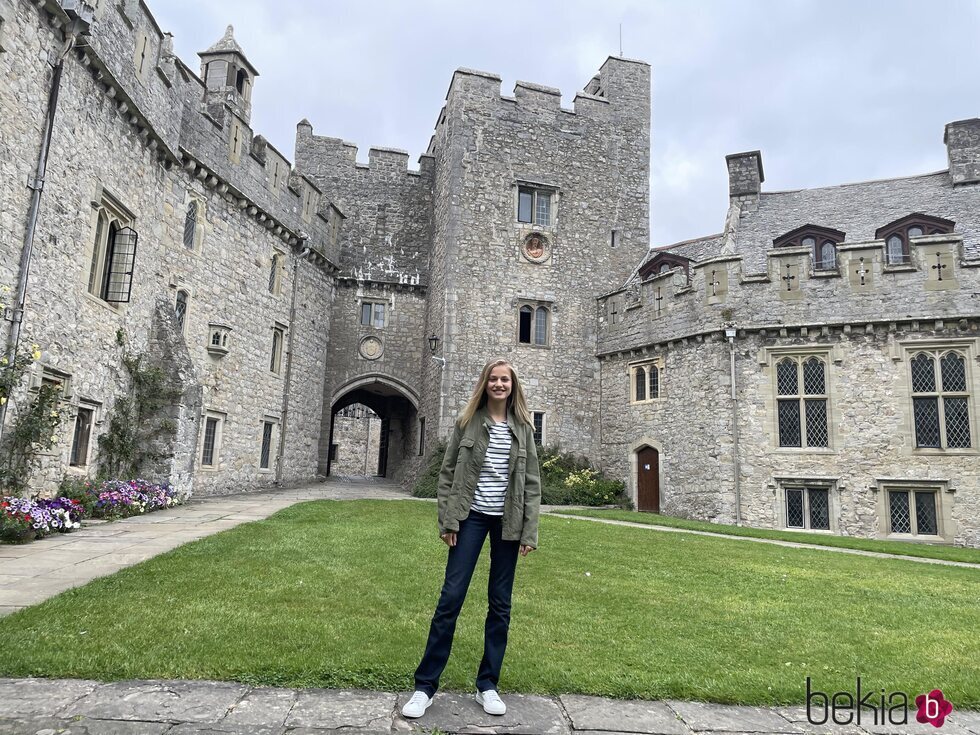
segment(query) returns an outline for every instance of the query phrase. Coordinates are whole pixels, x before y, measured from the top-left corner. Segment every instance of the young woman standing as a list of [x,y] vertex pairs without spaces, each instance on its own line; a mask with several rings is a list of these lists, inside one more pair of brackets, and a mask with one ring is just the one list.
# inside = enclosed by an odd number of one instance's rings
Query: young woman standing
[[532,420],[517,373],[507,361],[498,358],[486,364],[470,399],[460,417],[448,445],[438,481],[438,520],[440,537],[449,547],[444,586],[431,624],[425,652],[415,674],[416,691],[401,711],[405,717],[420,717],[430,705],[451,650],[457,618],[486,538],[490,537],[490,566],[484,652],[476,678],[476,700],[488,714],[503,715],[507,708],[498,695],[497,687],[508,636],[512,590],[518,556],[525,556],[537,547],[540,483]]

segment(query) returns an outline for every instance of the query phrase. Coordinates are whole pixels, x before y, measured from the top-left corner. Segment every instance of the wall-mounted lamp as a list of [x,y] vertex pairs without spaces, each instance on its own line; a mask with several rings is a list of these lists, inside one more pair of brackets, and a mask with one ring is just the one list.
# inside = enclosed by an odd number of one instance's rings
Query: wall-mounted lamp
[[726,327],[725,334],[726,338],[730,341],[734,340],[736,336],[736,329],[733,327]]
[[444,358],[436,356],[435,354],[438,349],[441,340],[434,332],[428,339],[429,348],[432,355],[432,359],[444,367],[447,361]]

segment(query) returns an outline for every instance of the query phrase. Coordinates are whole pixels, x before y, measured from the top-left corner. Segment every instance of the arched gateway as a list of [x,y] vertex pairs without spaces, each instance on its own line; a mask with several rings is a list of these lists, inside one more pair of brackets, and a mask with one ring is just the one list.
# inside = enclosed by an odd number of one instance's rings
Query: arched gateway
[[416,392],[401,380],[379,373],[372,373],[355,377],[337,388],[330,397],[331,412],[329,448],[323,473],[331,475],[331,466],[336,455],[336,446],[334,438],[334,424],[338,412],[349,406],[361,404],[371,409],[381,420],[380,440],[377,445],[377,476],[401,479],[404,471],[405,460],[413,455],[418,433],[418,415],[419,398]]

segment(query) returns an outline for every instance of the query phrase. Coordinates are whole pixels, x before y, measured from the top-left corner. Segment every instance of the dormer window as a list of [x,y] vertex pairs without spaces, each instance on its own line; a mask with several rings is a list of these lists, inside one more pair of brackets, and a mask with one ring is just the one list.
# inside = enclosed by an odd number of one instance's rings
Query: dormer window
[[773,246],[779,248],[806,248],[812,256],[814,270],[832,270],[837,267],[836,248],[845,238],[845,233],[834,229],[808,224],[774,239]]
[[954,221],[919,213],[913,213],[880,228],[875,232],[875,239],[885,240],[886,258],[886,264],[891,265],[905,264],[910,262],[910,238],[926,235],[945,234],[952,232],[955,225]]
[[665,251],[652,256],[649,260],[640,267],[639,272],[641,280],[646,280],[654,276],[666,273],[676,269],[681,269],[684,273],[685,277],[689,279],[689,269],[690,259]]

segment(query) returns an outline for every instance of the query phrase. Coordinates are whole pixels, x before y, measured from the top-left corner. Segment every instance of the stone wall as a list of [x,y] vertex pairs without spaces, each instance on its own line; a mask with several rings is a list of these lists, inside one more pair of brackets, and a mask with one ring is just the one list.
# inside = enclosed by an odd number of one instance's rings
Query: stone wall
[[331,474],[342,476],[376,476],[378,469],[378,451],[381,435],[381,419],[375,415],[366,415],[362,417],[353,417],[337,415],[334,420],[334,443],[337,447],[335,459],[331,466]]
[[[194,490],[199,493],[230,492],[273,483],[277,468],[259,469],[263,420],[279,424],[271,454],[274,461],[283,424],[287,421],[281,479],[286,482],[312,478],[316,469],[319,411],[309,412],[311,396],[319,406],[322,381],[317,377],[325,358],[332,287],[328,222],[318,219],[302,220],[303,189],[314,185],[299,178],[270,192],[262,162],[250,156],[231,161],[227,127],[192,124],[200,113],[192,103],[201,85],[180,63],[160,57],[165,70],[140,77],[133,73],[131,53],[141,30],[150,32],[154,53],[165,53],[167,41],[143,6],[127,4],[134,17],[105,2],[92,28],[91,46],[71,52],[66,58],[34,251],[21,342],[39,344],[45,352],[37,373],[70,380],[67,410],[72,418],[80,404],[96,411],[88,464],[70,471],[92,474],[99,437],[116,397],[129,389],[121,357],[150,350],[155,309],[161,299],[173,306],[178,289],[189,297],[182,337],[192,365],[180,367],[192,394],[203,404],[187,419],[203,427],[203,410],[223,416],[216,467],[200,468],[200,427],[181,445],[196,456]],[[38,121],[43,120],[50,74],[30,60],[61,47],[59,9],[54,3],[42,10],[21,1],[9,37],[23,44],[1,54],[0,139],[17,148],[15,155],[2,157],[5,215],[12,220],[5,232],[0,259],[14,280],[27,212],[27,197],[20,188],[37,156]],[[109,198],[139,235],[130,302],[114,306],[88,292],[98,210]],[[212,322],[230,327],[228,353],[220,357],[208,350]],[[186,213],[191,200],[201,203],[193,249],[183,242]],[[278,372],[270,370],[272,331],[278,326],[287,338]],[[62,432],[56,458],[66,466],[73,436],[71,424]],[[281,273],[273,294],[269,287],[272,256],[279,253]]]
[[[598,451],[596,426],[598,367],[595,358],[595,295],[623,281],[646,250],[648,239],[649,135],[649,66],[611,57],[600,70],[601,88],[576,96],[574,110],[561,109],[559,91],[519,81],[512,97],[500,97],[500,77],[466,70],[456,71],[429,152],[436,157],[435,219],[429,324],[444,343],[447,364],[441,374],[439,435],[445,435],[469,396],[478,373],[488,358],[500,355],[511,360],[524,377],[531,410],[545,411],[550,440],[571,451],[595,455]],[[521,184],[552,192],[552,219],[548,226],[524,225],[517,221],[518,188]],[[546,305],[552,312],[547,346],[518,344],[518,310],[522,304]],[[530,258],[521,245],[535,232],[545,239],[543,254]]]

